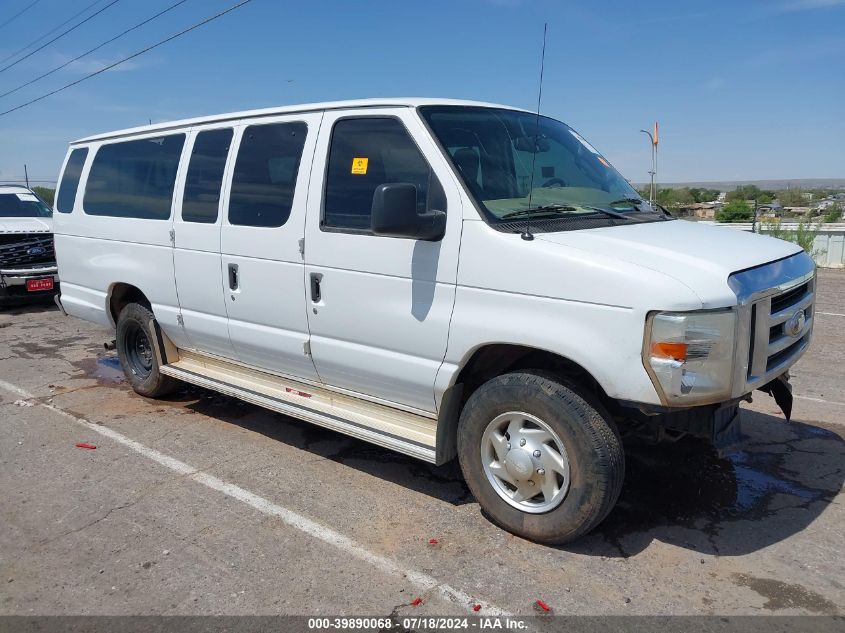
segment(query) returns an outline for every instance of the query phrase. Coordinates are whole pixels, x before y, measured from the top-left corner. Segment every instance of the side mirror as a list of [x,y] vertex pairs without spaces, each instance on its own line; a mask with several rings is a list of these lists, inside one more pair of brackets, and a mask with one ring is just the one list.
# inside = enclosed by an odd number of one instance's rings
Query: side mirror
[[374,192],[371,213],[371,229],[374,235],[432,241],[438,241],[445,235],[446,221],[446,213],[438,210],[423,214],[417,213],[417,187],[409,183],[389,183],[378,186]]

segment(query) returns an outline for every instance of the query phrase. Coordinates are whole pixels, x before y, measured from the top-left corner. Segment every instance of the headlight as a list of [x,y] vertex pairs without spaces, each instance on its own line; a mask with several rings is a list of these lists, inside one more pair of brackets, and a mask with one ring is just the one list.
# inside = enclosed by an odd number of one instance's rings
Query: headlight
[[654,314],[650,319],[644,349],[644,362],[657,388],[666,404],[687,405],[710,403],[730,397],[734,364],[736,316],[734,310],[721,310],[683,313],[663,312]]

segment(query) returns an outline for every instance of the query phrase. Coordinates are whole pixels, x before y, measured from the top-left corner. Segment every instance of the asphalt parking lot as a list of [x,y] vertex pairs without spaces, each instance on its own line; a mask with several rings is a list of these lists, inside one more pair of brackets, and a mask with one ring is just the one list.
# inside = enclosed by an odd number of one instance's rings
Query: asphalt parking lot
[[[845,609],[845,540],[842,498],[845,460],[845,271],[821,270],[813,347],[792,372],[796,397],[793,421],[787,424],[771,399],[760,392],[745,409],[744,429],[750,438],[745,450],[722,460],[693,441],[658,447],[628,446],[626,483],[618,506],[597,531],[574,545],[555,548],[533,544],[503,532],[486,520],[462,481],[456,463],[436,467],[213,393],[189,387],[165,401],[146,400],[128,390],[114,354],[102,348],[112,334],[43,305],[0,310],[0,614],[39,615],[82,614],[464,614],[480,603],[482,613],[534,614],[538,598],[560,614],[841,614]],[[76,448],[81,441],[97,449]]]

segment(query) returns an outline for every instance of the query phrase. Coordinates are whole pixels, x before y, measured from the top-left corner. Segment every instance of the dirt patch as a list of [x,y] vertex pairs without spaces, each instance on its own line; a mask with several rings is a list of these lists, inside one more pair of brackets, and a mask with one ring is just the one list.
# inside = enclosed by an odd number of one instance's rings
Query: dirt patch
[[800,609],[816,613],[832,615],[837,614],[838,610],[836,605],[822,596],[800,585],[787,583],[773,579],[760,578],[746,574],[731,574],[732,581],[739,586],[747,587],[767,600],[763,607],[769,610]]

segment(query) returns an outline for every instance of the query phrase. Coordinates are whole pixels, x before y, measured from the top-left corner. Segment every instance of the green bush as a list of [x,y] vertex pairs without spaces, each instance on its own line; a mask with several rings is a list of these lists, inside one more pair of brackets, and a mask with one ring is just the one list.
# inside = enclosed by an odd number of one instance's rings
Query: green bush
[[820,228],[820,223],[814,223],[809,220],[802,220],[798,222],[795,229],[788,229],[782,226],[778,220],[769,220],[761,222],[760,228],[760,233],[773,237],[794,243],[804,249],[811,257],[815,258],[822,253],[819,250],[814,248],[814,240]]
[[753,217],[753,211],[749,205],[743,200],[733,200],[717,211],[716,210],[715,217],[716,221],[724,223],[743,222],[751,221]]
[[839,205],[835,204],[828,208],[822,217],[822,221],[825,223],[832,223],[841,221],[843,216],[843,209]]

